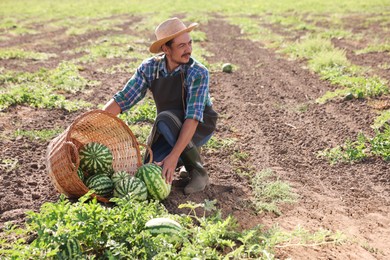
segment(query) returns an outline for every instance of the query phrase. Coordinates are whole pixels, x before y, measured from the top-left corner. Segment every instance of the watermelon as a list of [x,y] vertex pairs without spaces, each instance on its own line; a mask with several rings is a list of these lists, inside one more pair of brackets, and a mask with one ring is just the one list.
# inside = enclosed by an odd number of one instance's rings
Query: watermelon
[[90,177],[85,181],[86,185],[89,189],[93,189],[97,195],[105,197],[110,197],[113,191],[114,185],[112,181],[107,175],[103,174],[97,174]]
[[165,180],[162,176],[162,168],[157,165],[152,163],[148,163],[138,168],[135,176],[143,181],[146,185],[148,192],[150,198],[161,201],[169,196],[171,189],[171,184],[167,184]]
[[78,259],[77,255],[78,256],[81,258],[82,254],[81,248],[79,243],[76,239],[70,238],[72,239],[68,239],[65,244],[63,244],[59,247],[59,251],[57,254],[57,258],[60,259]]
[[114,196],[119,198],[123,198],[123,197],[128,200],[133,199],[140,201],[143,201],[147,199],[148,194],[147,189],[145,183],[141,180],[132,176],[128,176],[116,182],[114,186]]
[[131,175],[128,172],[124,171],[117,171],[119,172],[115,172],[111,177],[112,180],[114,184],[121,180],[129,177]]
[[105,174],[109,176],[113,172],[112,167],[113,157],[112,153],[108,147],[102,144],[94,142],[91,142],[82,147],[79,152],[80,161],[80,165],[81,169],[90,175],[101,174],[101,173]]
[[79,167],[77,170],[78,178],[79,176],[80,180],[84,182],[85,178],[84,174],[81,168]]
[[233,71],[233,67],[230,63],[226,63],[222,65],[222,71],[226,73],[231,73]]
[[154,218],[146,222],[145,227],[145,229],[150,231],[149,232],[153,235],[163,234],[172,235],[177,235],[182,229],[181,225],[177,222],[173,220],[168,218],[161,217],[159,218]]

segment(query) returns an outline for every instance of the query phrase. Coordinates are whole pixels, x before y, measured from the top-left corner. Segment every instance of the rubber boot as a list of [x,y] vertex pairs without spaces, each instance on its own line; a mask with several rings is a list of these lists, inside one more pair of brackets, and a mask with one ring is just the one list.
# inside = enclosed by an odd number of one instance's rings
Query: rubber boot
[[188,185],[184,189],[184,194],[190,194],[198,192],[203,191],[209,182],[209,177],[207,173],[202,164],[201,158],[197,147],[193,147],[185,151],[181,154],[181,158],[185,167],[188,172],[190,177],[190,181]]

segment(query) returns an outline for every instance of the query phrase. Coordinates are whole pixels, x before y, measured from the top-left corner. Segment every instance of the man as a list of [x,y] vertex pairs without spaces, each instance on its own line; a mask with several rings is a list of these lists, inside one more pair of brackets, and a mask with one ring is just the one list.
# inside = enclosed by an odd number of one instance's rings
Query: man
[[116,115],[129,109],[144,97],[148,88],[152,93],[157,109],[157,117],[151,133],[148,139],[148,145],[152,148],[154,161],[163,168],[162,174],[168,183],[172,183],[175,170],[181,162],[190,175],[190,183],[183,189],[186,195],[204,190],[209,181],[209,177],[202,163],[198,148],[207,142],[211,137],[215,129],[217,114],[213,111],[209,93],[209,73],[205,67],[191,57],[192,47],[192,41],[189,34],[198,24],[194,23],[187,27],[177,18],[170,18],[156,27],[155,34],[157,39],[149,48],[151,53],[159,54],[142,62],[133,76],[122,90],[115,94],[113,98],[105,105],[104,110]]

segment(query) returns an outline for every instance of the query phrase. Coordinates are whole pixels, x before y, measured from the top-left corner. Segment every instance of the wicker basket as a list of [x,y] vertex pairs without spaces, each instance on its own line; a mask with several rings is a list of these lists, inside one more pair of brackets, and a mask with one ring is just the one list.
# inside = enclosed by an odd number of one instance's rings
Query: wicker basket
[[[70,198],[78,198],[86,194],[89,190],[84,184],[78,176],[77,171],[79,164],[79,149],[84,145],[91,142],[98,142],[108,147],[111,151],[113,155],[113,169],[116,171],[122,170],[134,175],[136,171],[142,164],[140,150],[140,145],[145,146],[138,143],[134,135],[126,124],[122,120],[103,110],[92,110],[77,117],[73,123],[61,134],[52,140],[48,147],[46,158],[46,162],[48,173],[56,189]],[[108,202],[107,198],[93,194],[99,201]],[[147,147],[150,154],[151,154],[150,148]]]

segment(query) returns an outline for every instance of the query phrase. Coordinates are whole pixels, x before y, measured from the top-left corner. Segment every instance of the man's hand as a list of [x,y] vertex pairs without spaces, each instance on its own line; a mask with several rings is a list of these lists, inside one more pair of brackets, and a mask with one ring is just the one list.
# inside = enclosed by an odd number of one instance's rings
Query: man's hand
[[174,175],[178,161],[179,158],[171,154],[168,155],[168,156],[164,158],[161,162],[155,162],[155,164],[163,168],[162,171],[162,175],[168,184],[172,184],[172,183],[174,176]]
[[173,180],[174,173],[180,156],[183,151],[188,144],[191,140],[196,130],[198,123],[198,121],[194,119],[186,119],[181,130],[177,141],[170,154],[166,157],[160,162],[154,162],[158,165],[163,168],[162,172],[163,178],[165,178],[167,183],[171,184]]

